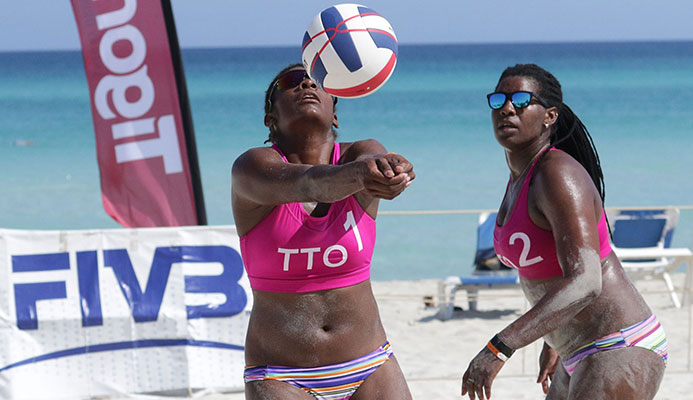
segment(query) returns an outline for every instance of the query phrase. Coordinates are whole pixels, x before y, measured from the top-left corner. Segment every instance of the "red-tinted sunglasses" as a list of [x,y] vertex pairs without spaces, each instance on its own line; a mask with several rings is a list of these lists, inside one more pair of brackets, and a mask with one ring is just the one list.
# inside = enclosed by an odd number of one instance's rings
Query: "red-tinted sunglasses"
[[[297,69],[289,71],[277,78],[273,85],[268,97],[268,109],[271,110],[272,108],[272,99],[276,90],[280,90],[283,91],[287,90],[292,89],[298,86],[306,79],[311,79],[305,70],[301,69]],[[337,97],[333,96],[333,100],[335,105],[337,104]]]

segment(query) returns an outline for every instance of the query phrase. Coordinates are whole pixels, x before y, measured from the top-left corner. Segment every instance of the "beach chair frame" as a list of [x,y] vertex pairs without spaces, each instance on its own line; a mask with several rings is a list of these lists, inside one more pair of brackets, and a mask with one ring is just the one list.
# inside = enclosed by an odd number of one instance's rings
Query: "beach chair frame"
[[457,291],[462,290],[466,291],[469,311],[477,311],[479,294],[479,290],[491,289],[518,288],[519,278],[516,270],[502,266],[498,269],[492,270],[480,270],[479,267],[489,265],[488,261],[494,253],[492,240],[494,227],[497,213],[484,212],[479,214],[477,232],[477,248],[475,256],[475,270],[472,276],[450,276],[438,283],[437,304],[438,309],[437,317],[443,321],[451,318],[455,309],[455,296]]
[[[617,255],[624,249],[636,249],[644,255],[649,253],[656,255],[659,250],[671,247],[672,237],[680,215],[679,209],[675,207],[663,207],[659,208],[644,208],[640,209],[632,208],[611,208],[606,210],[612,230],[612,246]],[[675,307],[680,309],[681,305],[670,275],[679,266],[674,257],[654,257],[656,258],[630,259],[621,259],[621,264],[631,280],[648,279],[661,279],[664,283]]]

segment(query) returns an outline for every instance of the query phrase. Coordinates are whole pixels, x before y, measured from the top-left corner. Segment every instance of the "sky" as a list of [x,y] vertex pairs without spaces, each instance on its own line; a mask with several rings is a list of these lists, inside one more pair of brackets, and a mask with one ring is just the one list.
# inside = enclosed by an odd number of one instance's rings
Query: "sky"
[[[693,40],[693,24],[689,21],[693,14],[693,2],[689,0],[527,0],[523,2],[502,0],[434,0],[420,1],[398,0],[365,0],[358,3],[364,4],[386,17],[394,28],[400,44],[457,43],[573,42],[580,41],[638,41]],[[315,15],[339,1],[309,0],[170,0],[173,6],[180,44],[182,48],[216,47],[299,46],[306,28]],[[75,50],[80,48],[79,40],[70,0],[16,0],[4,2],[3,11],[5,17],[0,25],[0,51],[49,50]],[[84,1],[108,1],[104,0],[79,0]]]

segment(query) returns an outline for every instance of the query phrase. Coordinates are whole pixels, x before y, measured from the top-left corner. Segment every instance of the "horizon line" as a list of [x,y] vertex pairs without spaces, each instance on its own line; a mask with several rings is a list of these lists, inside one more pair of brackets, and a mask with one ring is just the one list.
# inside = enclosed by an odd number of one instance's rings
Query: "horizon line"
[[[612,39],[608,40],[576,40],[554,41],[528,41],[494,42],[401,42],[397,44],[400,46],[496,46],[519,45],[564,45],[587,44],[645,44],[668,43],[693,43],[693,39]],[[195,45],[191,46],[180,46],[181,50],[199,50],[222,49],[260,49],[301,48],[300,44],[293,45],[283,44],[259,44],[257,45],[199,46]],[[49,48],[43,49],[39,48],[19,49],[0,49],[0,53],[19,53],[42,52],[59,52],[82,51],[81,47],[66,47],[62,48]]]

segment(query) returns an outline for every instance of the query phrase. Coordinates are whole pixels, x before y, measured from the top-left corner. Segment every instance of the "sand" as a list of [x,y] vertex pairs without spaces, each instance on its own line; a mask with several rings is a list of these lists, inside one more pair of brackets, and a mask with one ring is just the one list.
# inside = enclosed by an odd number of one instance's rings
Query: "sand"
[[[467,311],[465,292],[458,292],[456,303],[461,309],[455,311],[451,319],[443,321],[436,318],[436,308],[425,306],[423,297],[436,295],[438,280],[420,280],[415,281],[374,282],[373,286],[383,322],[397,357],[405,374],[414,399],[460,399],[461,376],[469,362],[493,335],[523,313],[527,306],[520,289],[483,290],[476,311]],[[670,362],[656,400],[693,399],[693,368],[690,364],[691,350],[690,333],[691,308],[675,309],[662,280],[640,280],[636,284],[662,323],[669,338]],[[501,371],[492,388],[493,399],[544,399],[539,383],[535,383],[538,370],[538,355],[541,348],[541,340],[521,350],[518,350]],[[242,393],[197,395],[203,400],[239,400],[245,398]],[[684,274],[674,274],[674,283],[680,289],[683,285]]]
[[[421,299],[424,295],[434,295],[437,290],[437,280],[410,282],[375,282],[374,289],[386,329],[409,383],[414,399],[460,399],[461,377],[470,361],[493,335],[522,314],[528,307],[520,289],[484,290],[478,304],[478,311],[472,312],[468,311],[465,292],[458,292],[456,302],[463,310],[455,311],[452,319],[444,321],[435,318],[436,308],[426,308]],[[662,323],[668,335],[670,350],[670,362],[656,399],[693,399],[693,368],[688,369],[690,364],[689,321],[692,316],[690,308],[675,309],[662,280],[635,282]],[[538,372],[538,358],[543,341],[539,341],[519,351],[507,362],[494,383],[492,390],[493,399],[544,399],[540,385],[535,383]],[[676,274],[674,282],[677,287],[683,287],[683,274]]]

